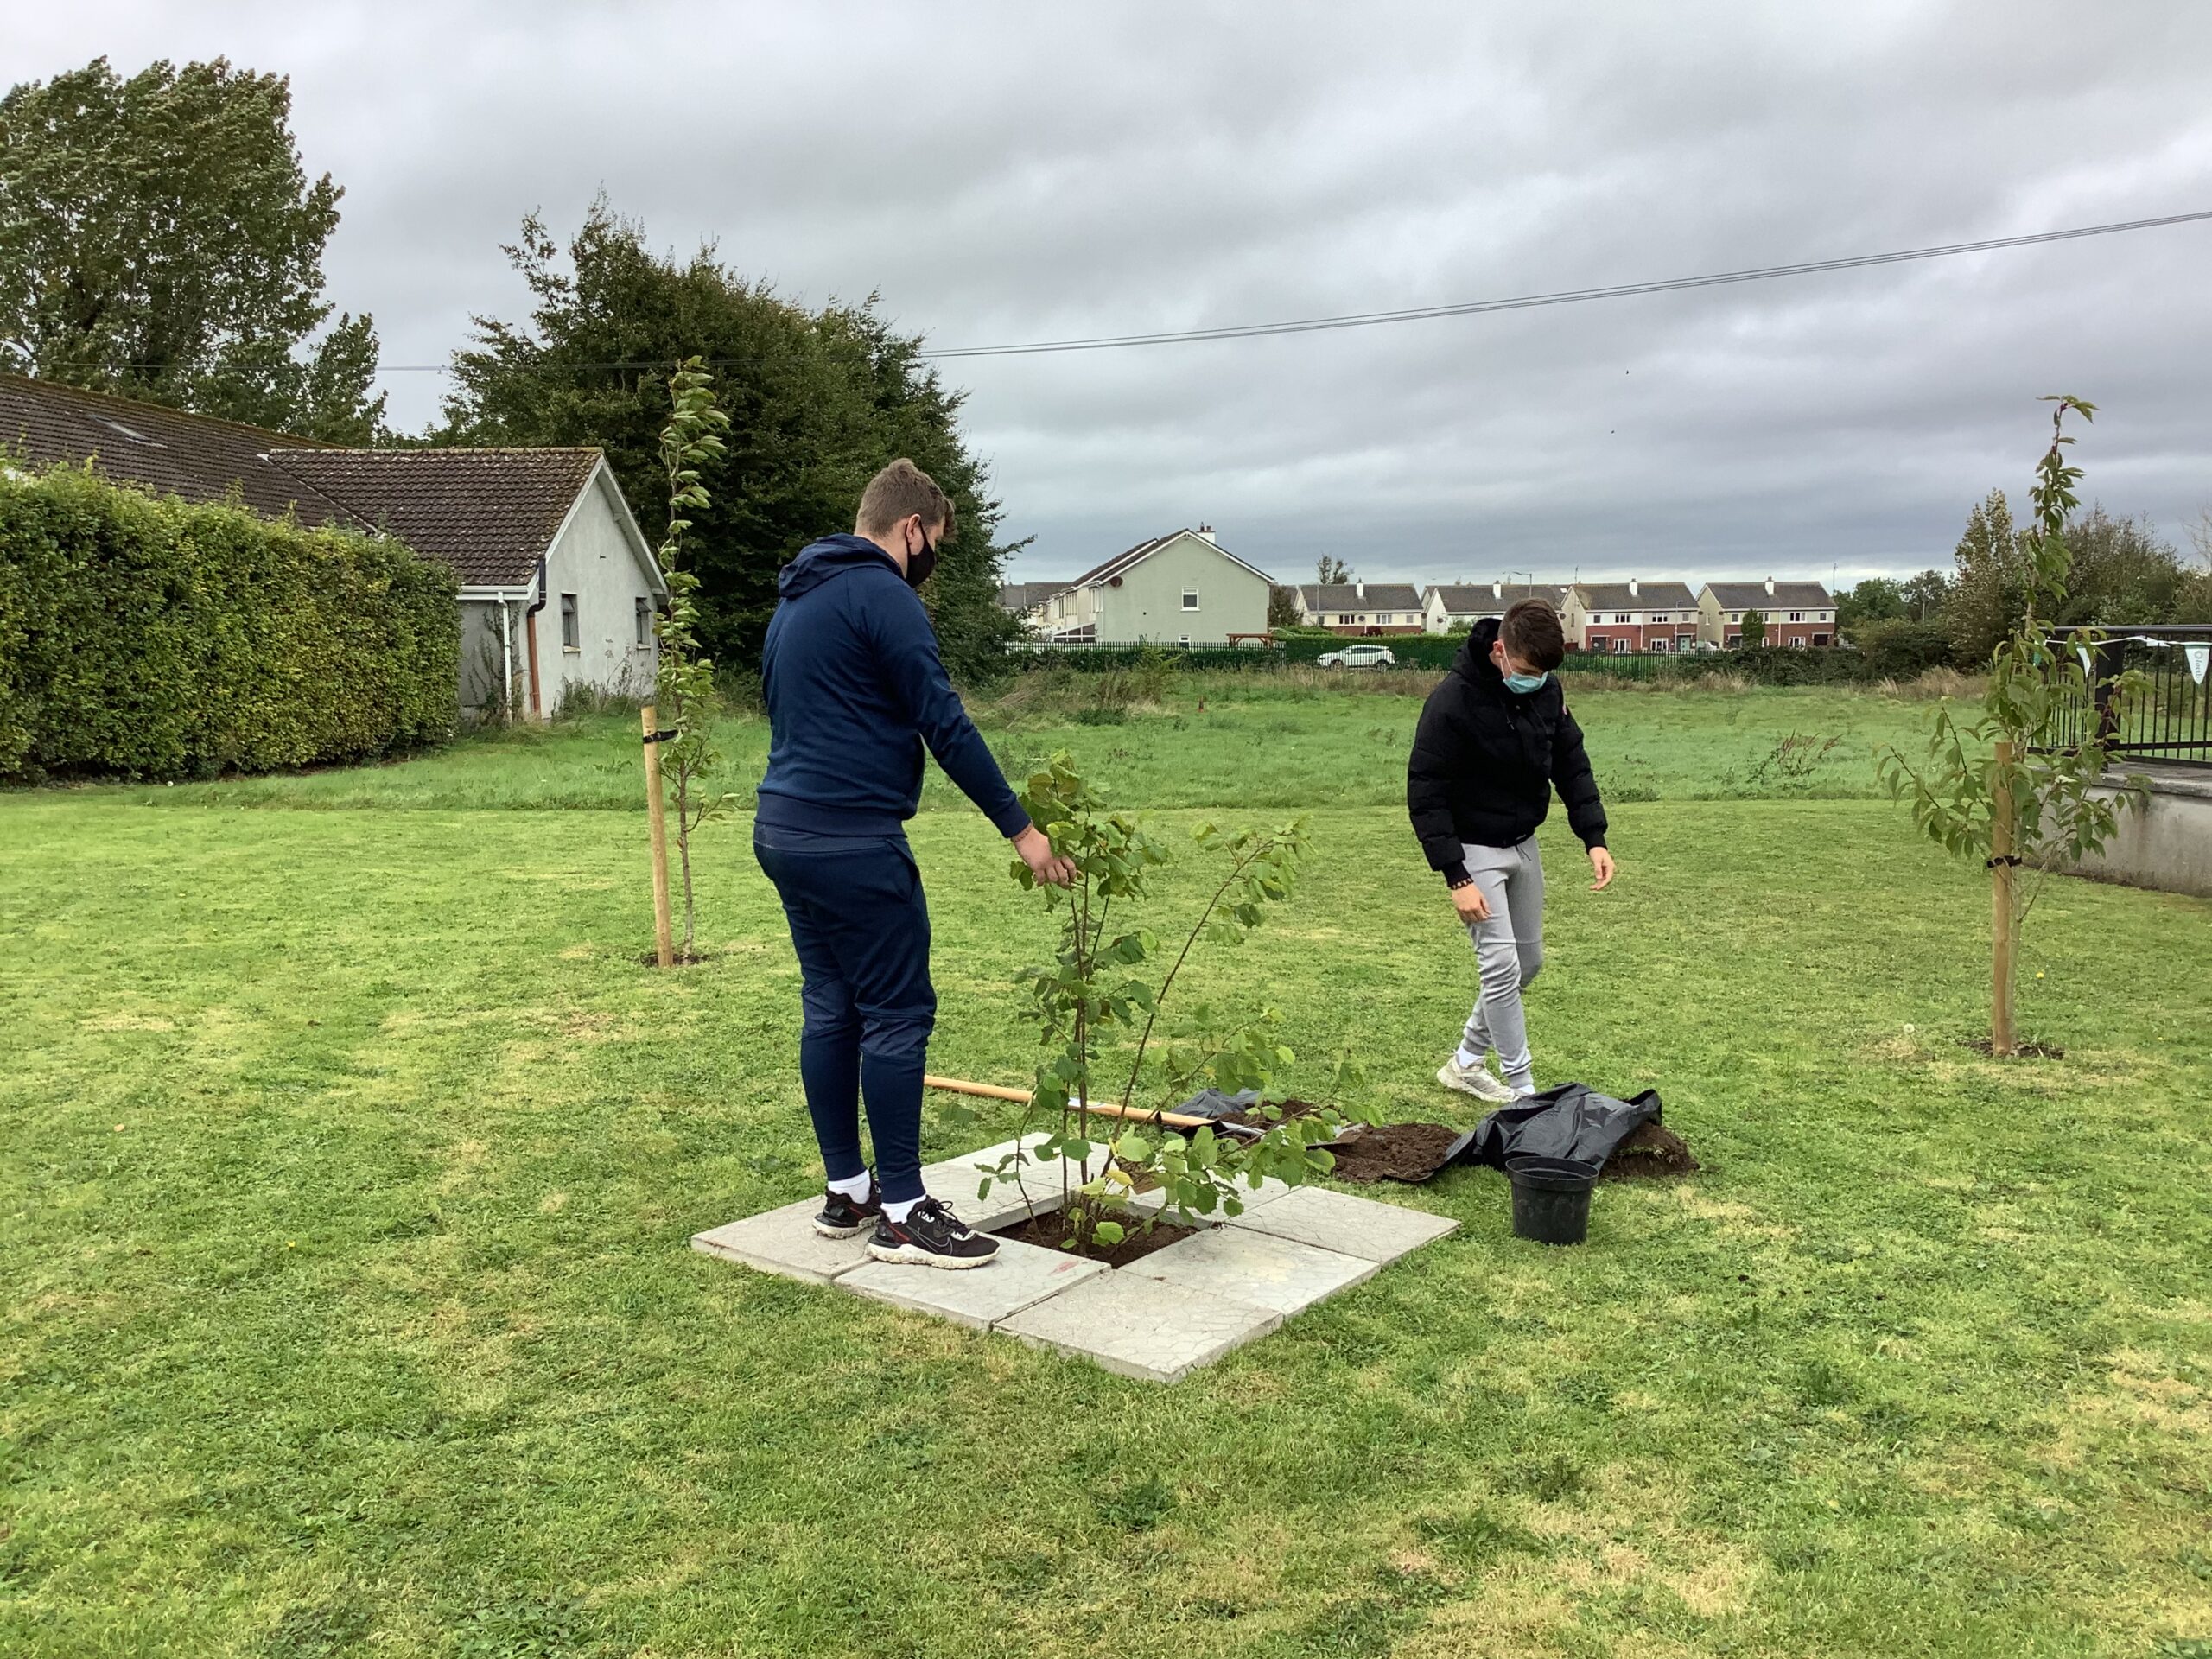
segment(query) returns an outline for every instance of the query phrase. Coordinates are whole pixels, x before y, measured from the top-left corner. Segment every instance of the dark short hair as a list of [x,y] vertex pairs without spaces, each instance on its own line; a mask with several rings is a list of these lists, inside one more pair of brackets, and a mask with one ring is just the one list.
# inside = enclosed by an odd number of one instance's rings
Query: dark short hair
[[862,535],[885,531],[918,512],[925,527],[936,527],[938,540],[950,539],[956,531],[956,511],[944,490],[911,460],[901,457],[884,467],[871,480],[861,496],[855,524]]
[[1556,670],[1566,655],[1564,635],[1559,613],[1548,601],[1539,598],[1526,598],[1514,602],[1503,613],[1499,636],[1510,655],[1542,671]]

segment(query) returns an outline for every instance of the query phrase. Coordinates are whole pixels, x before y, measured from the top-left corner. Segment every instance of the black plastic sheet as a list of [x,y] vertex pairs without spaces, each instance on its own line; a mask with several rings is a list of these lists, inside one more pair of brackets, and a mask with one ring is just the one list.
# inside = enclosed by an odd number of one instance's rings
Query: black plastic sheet
[[1492,1112],[1479,1123],[1460,1161],[1488,1164],[1503,1169],[1508,1157],[1531,1156],[1565,1160],[1599,1168],[1605,1164],[1622,1141],[1643,1123],[1662,1121],[1662,1102],[1656,1090],[1646,1090],[1627,1102],[1604,1095],[1580,1083],[1561,1084]]

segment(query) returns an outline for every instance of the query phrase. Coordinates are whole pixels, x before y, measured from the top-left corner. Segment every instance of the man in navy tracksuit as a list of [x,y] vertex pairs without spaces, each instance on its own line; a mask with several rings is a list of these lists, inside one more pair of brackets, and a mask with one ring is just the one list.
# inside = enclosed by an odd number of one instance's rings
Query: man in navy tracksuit
[[[772,732],[768,766],[760,787],[753,849],[782,899],[803,976],[800,1074],[828,1179],[817,1232],[846,1238],[874,1226],[868,1252],[878,1260],[963,1269],[990,1262],[996,1243],[973,1232],[925,1193],[920,1177],[920,1116],[925,1052],[937,1004],[929,974],[930,931],[921,880],[903,825],[918,808],[925,747],[1042,880],[1065,887],[1073,870],[1029,820],[946,677],[927,612],[914,591],[935,567],[938,547],[955,531],[953,505],[928,476],[904,458],[887,466],[866,488],[852,535],[832,535],[808,545],[779,575],[779,602],[766,634],[762,676]],[[861,1153],[858,1103],[864,1096],[877,1164],[872,1177]]]

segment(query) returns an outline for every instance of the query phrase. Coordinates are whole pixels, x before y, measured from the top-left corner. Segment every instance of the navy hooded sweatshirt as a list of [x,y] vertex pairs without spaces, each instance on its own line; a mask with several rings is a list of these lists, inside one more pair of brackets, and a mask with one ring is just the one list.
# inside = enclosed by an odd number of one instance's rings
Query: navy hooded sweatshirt
[[767,767],[760,786],[757,823],[837,836],[900,836],[918,805],[925,745],[944,770],[1006,837],[1018,834],[1030,821],[947,678],[927,612],[889,554],[863,537],[841,533],[812,543],[779,573],[779,601],[766,632],[761,671],[772,734]]

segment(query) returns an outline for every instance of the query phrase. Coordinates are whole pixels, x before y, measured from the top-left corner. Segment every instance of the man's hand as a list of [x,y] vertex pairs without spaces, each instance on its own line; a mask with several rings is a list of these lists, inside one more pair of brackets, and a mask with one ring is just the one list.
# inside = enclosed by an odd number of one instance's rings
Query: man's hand
[[1048,838],[1032,823],[1012,838],[1012,845],[1039,883],[1063,887],[1071,886],[1077,874],[1071,860],[1054,854]]
[[1491,912],[1478,883],[1470,882],[1465,885],[1451,890],[1451,896],[1461,923],[1471,926],[1490,917]]
[[1590,890],[1593,892],[1601,891],[1611,884],[1616,874],[1616,867],[1612,857],[1604,846],[1591,848],[1588,853],[1594,878]]

